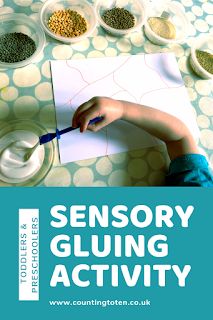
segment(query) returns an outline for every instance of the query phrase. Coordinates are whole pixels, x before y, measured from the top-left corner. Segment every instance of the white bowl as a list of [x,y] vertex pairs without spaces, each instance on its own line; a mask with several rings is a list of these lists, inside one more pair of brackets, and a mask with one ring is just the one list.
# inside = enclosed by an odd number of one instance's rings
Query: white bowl
[[187,35],[188,31],[188,21],[184,12],[179,6],[174,3],[173,3],[166,1],[162,1],[158,6],[153,4],[153,5],[150,4],[148,15],[148,17],[161,17],[161,16],[164,11],[168,13],[169,15],[169,20],[175,27],[176,31],[176,35],[175,39],[168,39],[161,37],[154,32],[151,28],[148,22],[148,18],[144,27],[144,30],[147,37],[152,43],[159,45],[165,45],[177,43],[183,43]]
[[45,35],[42,29],[38,23],[24,14],[19,14],[14,13],[10,14],[5,14],[0,16],[0,36],[1,36],[8,33],[19,32],[27,35],[33,40],[34,40],[36,46],[36,50],[33,54],[33,55],[26,59],[22,61],[13,63],[0,62],[0,68],[16,68],[23,67],[33,62],[37,57],[43,50],[45,45]]
[[[43,28],[47,34],[53,38],[54,38],[65,43],[75,43],[83,40],[92,34],[96,26],[97,22],[96,16],[95,12],[93,8],[87,1],[83,0],[80,1],[76,0],[63,0],[65,1],[57,0],[47,0],[43,5],[40,11],[40,20]],[[48,24],[49,19],[52,14],[56,11],[60,10],[64,10],[66,9],[70,9],[76,11],[82,16],[84,17],[87,22],[87,31],[83,34],[79,36],[73,37],[64,37],[56,34],[49,29]]]
[[[146,18],[146,6],[145,1],[141,0],[112,0],[108,1],[102,0],[97,0],[95,3],[95,7],[98,20],[101,26],[109,33],[116,36],[123,36],[131,32],[137,31],[138,30],[142,27],[145,22]],[[132,28],[126,29],[116,29],[111,27],[103,21],[102,16],[105,11],[113,8],[116,7],[123,8],[129,11],[135,18],[135,24]]]
[[[42,164],[40,168],[36,172],[25,179],[21,179],[18,181],[16,177],[12,178],[5,177],[1,171],[1,166],[0,169],[0,186],[32,186],[39,185],[45,178],[52,168],[55,154],[55,149],[53,141],[50,142],[43,145],[44,149],[44,159]],[[3,125],[0,129],[0,140],[4,139],[7,134],[12,134],[15,142],[15,132],[21,131],[28,131],[38,137],[39,137],[47,133],[46,129],[38,122],[27,119],[20,119],[14,120],[9,121]]]
[[198,61],[196,55],[196,50],[206,51],[213,54],[213,35],[212,35],[208,34],[210,35],[200,36],[200,37],[195,39],[194,42],[193,46],[192,44],[191,50],[190,63],[192,67],[196,74],[205,79],[211,79],[213,78],[213,74],[210,73],[203,68]]

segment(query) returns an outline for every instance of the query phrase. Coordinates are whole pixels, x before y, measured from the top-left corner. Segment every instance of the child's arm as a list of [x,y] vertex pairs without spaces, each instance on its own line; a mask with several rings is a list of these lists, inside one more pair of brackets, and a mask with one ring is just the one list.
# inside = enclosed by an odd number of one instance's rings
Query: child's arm
[[[81,105],[74,114],[72,126],[80,125],[80,131],[83,132],[87,129],[94,131],[97,131],[114,121],[120,119],[127,121],[143,129],[147,132],[160,139],[166,143],[167,149],[171,160],[184,154],[195,153],[199,153],[196,143],[188,129],[182,121],[171,115],[156,109],[125,101],[116,100],[104,97],[96,97]],[[98,116],[102,116],[103,120],[91,126],[88,126],[89,121]]]

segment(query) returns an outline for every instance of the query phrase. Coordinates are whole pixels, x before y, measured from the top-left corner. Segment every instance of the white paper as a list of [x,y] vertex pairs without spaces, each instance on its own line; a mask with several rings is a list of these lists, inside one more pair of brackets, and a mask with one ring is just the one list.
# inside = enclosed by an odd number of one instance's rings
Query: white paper
[[[100,58],[93,58],[82,60],[75,60],[51,61],[51,67],[57,124],[58,129],[60,130],[70,126],[73,114],[77,107],[94,96],[105,96],[135,102],[159,109],[171,114],[181,119],[189,128],[196,139],[199,135],[199,130],[197,126],[196,121],[175,57],[174,53],[158,53],[154,54]],[[120,120],[113,123],[96,133],[88,131],[82,134],[77,130],[62,135],[59,144],[60,159],[62,164],[70,162],[118,153],[130,150],[151,147],[157,145],[162,142],[143,131],[135,126]]]

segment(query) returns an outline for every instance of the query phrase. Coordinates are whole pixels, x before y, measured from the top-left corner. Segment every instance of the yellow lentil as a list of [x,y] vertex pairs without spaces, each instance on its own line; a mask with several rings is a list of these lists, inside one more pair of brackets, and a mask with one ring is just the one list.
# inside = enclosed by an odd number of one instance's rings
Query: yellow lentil
[[84,17],[83,17],[77,12],[73,10],[69,9],[64,9],[66,10],[59,10],[54,12],[50,17],[48,22],[48,26],[51,31],[56,34],[65,37],[76,37],[81,35],[87,31],[87,23]]

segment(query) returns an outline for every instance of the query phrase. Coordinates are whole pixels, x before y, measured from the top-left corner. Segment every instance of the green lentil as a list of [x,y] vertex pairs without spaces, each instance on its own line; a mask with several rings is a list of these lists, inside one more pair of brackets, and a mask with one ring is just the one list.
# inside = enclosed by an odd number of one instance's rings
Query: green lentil
[[113,28],[116,29],[128,29],[134,27],[135,23],[135,18],[128,10],[124,8],[115,7],[109,10],[106,10],[102,16],[103,21],[108,25]]
[[208,52],[197,50],[196,51],[196,56],[199,63],[206,71],[212,74],[213,74],[213,54],[208,53]]
[[32,56],[36,49],[36,46],[34,41],[28,36],[22,33],[18,33],[14,32],[16,33],[8,33],[1,36],[0,37],[0,60],[1,62],[12,63],[19,62],[25,60],[31,56]]

